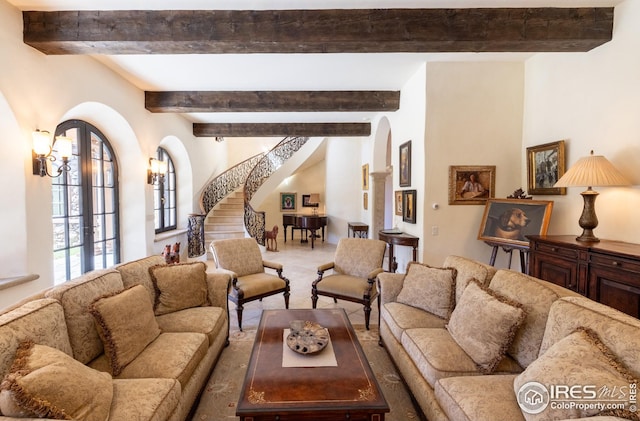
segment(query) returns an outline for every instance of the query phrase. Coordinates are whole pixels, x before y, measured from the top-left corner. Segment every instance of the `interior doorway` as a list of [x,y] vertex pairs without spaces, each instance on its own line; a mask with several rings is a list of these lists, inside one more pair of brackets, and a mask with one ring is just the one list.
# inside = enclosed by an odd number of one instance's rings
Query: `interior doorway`
[[392,135],[389,120],[384,116],[378,124],[374,141],[374,149],[373,170],[371,173],[371,184],[373,192],[373,208],[371,238],[377,238],[377,234],[380,230],[393,227],[394,213],[393,199],[392,142]]

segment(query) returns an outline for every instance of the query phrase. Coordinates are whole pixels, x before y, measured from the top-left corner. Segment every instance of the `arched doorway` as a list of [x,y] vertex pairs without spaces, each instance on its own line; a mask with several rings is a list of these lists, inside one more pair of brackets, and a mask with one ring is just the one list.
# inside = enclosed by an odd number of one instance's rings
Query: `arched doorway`
[[393,227],[393,217],[394,213],[393,204],[393,188],[391,142],[392,144],[392,137],[390,123],[385,116],[379,122],[375,133],[374,146],[373,170],[370,174],[373,199],[373,205],[371,237],[376,239],[378,231]]

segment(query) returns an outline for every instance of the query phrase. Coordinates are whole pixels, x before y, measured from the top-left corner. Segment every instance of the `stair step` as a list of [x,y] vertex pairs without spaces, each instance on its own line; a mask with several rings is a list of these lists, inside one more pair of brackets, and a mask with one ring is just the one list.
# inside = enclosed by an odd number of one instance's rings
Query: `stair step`
[[237,210],[239,209],[214,209],[213,212],[213,216],[242,216],[244,215],[244,211],[243,209]]
[[216,207],[216,210],[239,210],[237,209],[243,210],[244,208],[244,204],[242,203],[219,203],[218,207]]
[[215,224],[205,224],[204,228],[206,232],[215,232],[236,231],[243,231],[244,227],[242,223],[217,223]]
[[206,217],[205,224],[218,224],[216,223],[226,224],[230,223],[235,224],[243,224],[244,219],[242,215],[214,215]]

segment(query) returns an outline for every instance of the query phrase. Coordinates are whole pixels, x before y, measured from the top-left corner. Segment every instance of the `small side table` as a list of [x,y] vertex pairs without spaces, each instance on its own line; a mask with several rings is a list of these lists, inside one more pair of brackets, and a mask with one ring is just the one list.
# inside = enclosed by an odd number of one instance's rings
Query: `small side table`
[[354,238],[368,238],[368,225],[361,222],[348,222],[348,238],[351,234]]

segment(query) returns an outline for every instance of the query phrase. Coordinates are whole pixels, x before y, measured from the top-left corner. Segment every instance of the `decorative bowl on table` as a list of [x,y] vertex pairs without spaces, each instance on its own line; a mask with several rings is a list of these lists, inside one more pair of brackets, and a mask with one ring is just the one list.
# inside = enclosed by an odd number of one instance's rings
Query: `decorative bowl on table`
[[286,339],[287,345],[292,351],[302,354],[314,354],[323,350],[329,344],[329,335],[328,330],[315,322],[309,321],[293,320],[290,325],[291,329],[289,334]]

